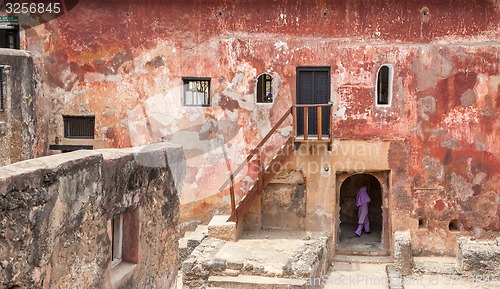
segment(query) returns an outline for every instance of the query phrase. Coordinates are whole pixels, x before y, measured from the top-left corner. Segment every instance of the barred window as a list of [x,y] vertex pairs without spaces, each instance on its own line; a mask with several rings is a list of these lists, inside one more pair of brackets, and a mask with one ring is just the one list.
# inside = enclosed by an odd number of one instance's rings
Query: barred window
[[63,116],[64,124],[64,138],[88,139],[94,139],[95,117],[93,116]]
[[210,78],[182,78],[184,85],[183,84],[184,90],[184,106],[210,106]]
[[0,24],[0,48],[19,49],[20,47],[19,42],[19,26],[14,24]]

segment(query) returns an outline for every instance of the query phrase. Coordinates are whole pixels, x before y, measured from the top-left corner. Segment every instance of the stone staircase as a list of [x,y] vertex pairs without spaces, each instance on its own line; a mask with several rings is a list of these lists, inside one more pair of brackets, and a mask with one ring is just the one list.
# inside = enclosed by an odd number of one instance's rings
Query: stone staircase
[[213,289],[220,288],[232,289],[236,288],[241,289],[292,289],[306,288],[306,281],[304,280],[283,278],[271,277],[259,276],[245,275],[241,275],[236,277],[228,276],[210,276],[208,279],[208,287]]
[[328,254],[331,237],[324,236],[321,231],[313,234],[302,231],[268,230],[245,232],[237,242],[208,237],[202,240],[201,244],[197,246],[182,264],[182,272],[183,288],[228,288],[235,289],[260,288],[264,289],[307,288],[307,280],[323,275],[328,268]]
[[194,231],[186,231],[183,237],[179,241],[179,250],[180,258],[181,262],[185,261],[196,247],[208,236],[208,225],[198,225]]

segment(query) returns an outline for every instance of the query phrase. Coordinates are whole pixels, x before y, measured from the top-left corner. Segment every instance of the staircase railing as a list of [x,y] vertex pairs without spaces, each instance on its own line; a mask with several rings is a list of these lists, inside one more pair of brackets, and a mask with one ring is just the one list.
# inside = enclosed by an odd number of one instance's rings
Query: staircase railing
[[[230,183],[231,215],[228,221],[233,221],[238,222],[248,211],[256,198],[267,186],[276,173],[280,170],[284,162],[290,155],[294,148],[295,142],[327,142],[332,143],[332,133],[330,132],[328,138],[323,138],[322,131],[322,107],[330,107],[329,124],[329,129],[331,129],[332,111],[332,104],[297,104],[288,109],[280,119],[259,143],[250,153],[246,158],[235,170],[231,172],[231,168],[228,158],[226,162],[228,169],[231,173],[230,178],[226,180],[219,190],[223,191]],[[262,155],[262,148],[271,137],[291,114],[293,117],[293,128],[292,135],[278,151],[268,165],[264,167]],[[238,205],[236,205],[234,186],[234,176],[238,174],[255,156],[257,156],[258,170],[258,175],[256,181],[243,197]],[[308,134],[309,119],[308,118],[308,109],[311,107],[316,107],[318,116],[318,120],[317,129],[318,133],[317,137]],[[304,139],[298,139],[296,134],[297,130],[297,109],[304,109]]]
[[[272,174],[273,163],[274,159],[271,162],[267,168],[271,169],[270,173],[264,171],[262,159],[262,148],[265,144],[288,117],[291,113],[291,108],[289,108],[276,124],[273,127],[268,133],[250,153],[246,158],[244,162],[239,165],[231,174],[230,178],[220,187],[220,191],[223,191],[227,185],[231,184],[230,193],[232,212],[229,221],[238,221],[239,217],[242,217],[248,210],[256,196],[268,183],[274,174]],[[259,170],[257,181],[249,190],[245,196],[241,199],[240,203],[236,206],[234,188],[234,176],[238,174],[255,156],[258,156]],[[291,149],[293,143],[290,137],[286,144]],[[278,154],[281,155],[281,150]],[[229,169],[231,167],[227,164]]]

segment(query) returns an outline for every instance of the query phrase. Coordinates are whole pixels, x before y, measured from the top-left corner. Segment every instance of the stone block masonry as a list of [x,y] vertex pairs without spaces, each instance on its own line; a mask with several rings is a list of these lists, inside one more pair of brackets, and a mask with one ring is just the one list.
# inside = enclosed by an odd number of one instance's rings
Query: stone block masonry
[[463,275],[470,276],[484,276],[487,278],[492,278],[498,280],[500,277],[500,244],[499,239],[495,240],[474,240],[469,237],[461,237],[458,239],[459,249],[459,263],[462,268]]
[[[179,200],[178,195],[184,174],[185,161],[182,149],[163,143],[150,146],[127,149],[111,149],[91,151],[80,151],[24,161],[0,168],[0,288],[173,288],[177,276]],[[114,224],[121,217],[122,225]]]

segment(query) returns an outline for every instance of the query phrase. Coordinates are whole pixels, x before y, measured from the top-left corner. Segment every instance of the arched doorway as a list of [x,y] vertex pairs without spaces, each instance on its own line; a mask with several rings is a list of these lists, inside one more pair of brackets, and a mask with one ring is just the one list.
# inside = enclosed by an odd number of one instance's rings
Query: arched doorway
[[[383,203],[384,194],[382,186],[379,180],[374,175],[365,173],[353,174],[349,176],[341,183],[337,203],[339,212],[338,217],[339,218],[337,232],[337,252],[345,254],[364,255],[372,255],[378,252],[383,255],[384,250],[382,242],[384,222]],[[367,192],[371,200],[368,206],[368,214],[370,233],[368,234],[363,231],[359,237],[354,234],[358,226],[358,208],[356,205],[356,196],[361,187],[367,187]]]

